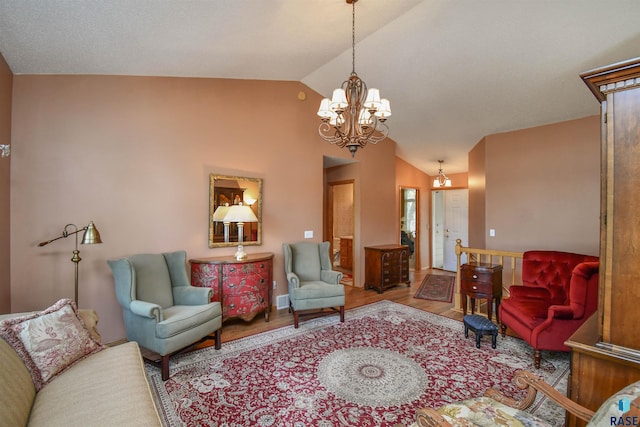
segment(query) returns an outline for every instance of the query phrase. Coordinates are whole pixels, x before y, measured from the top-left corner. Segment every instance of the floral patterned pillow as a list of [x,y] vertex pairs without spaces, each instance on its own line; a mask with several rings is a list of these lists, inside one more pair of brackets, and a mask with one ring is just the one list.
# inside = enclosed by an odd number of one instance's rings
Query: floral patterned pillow
[[0,322],[0,336],[12,346],[30,372],[36,391],[41,389],[56,376],[80,360],[105,348],[93,338],[78,315],[75,303],[68,299],[62,299],[44,311],[20,317],[8,319]]

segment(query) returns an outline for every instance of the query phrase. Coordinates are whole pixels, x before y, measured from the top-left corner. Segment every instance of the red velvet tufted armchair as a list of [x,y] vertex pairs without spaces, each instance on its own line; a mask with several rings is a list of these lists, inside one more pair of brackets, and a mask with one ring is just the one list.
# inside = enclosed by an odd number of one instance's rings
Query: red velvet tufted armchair
[[508,327],[534,348],[534,366],[540,368],[541,350],[567,352],[571,350],[563,344],[597,309],[599,258],[593,256],[554,251],[528,251],[523,254],[522,275],[523,286],[511,286],[510,297],[502,301],[499,310],[503,337]]

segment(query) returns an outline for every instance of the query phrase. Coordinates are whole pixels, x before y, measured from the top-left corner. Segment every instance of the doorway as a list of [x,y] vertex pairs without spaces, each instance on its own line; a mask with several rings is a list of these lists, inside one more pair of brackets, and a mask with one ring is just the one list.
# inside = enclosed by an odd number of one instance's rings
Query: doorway
[[468,244],[468,189],[458,189],[456,190],[432,190],[432,268],[436,268],[455,272],[457,269],[457,261],[455,250],[456,239],[461,239],[463,246]]
[[328,221],[329,228],[333,269],[343,273],[342,284],[353,285],[354,248],[353,244],[354,226],[354,181],[342,181],[344,182],[329,183],[328,188],[329,192],[328,209],[329,216]]
[[420,228],[419,217],[420,219],[419,204],[419,190],[416,188],[407,188],[401,187],[400,192],[400,243],[409,246],[410,251],[409,268],[413,270],[420,270],[420,235],[419,237]]

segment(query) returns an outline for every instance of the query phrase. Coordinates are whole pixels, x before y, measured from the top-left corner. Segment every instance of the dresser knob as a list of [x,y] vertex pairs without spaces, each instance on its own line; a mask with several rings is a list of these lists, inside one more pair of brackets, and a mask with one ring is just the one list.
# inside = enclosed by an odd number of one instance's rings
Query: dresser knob
[[474,278],[472,279],[477,279],[478,277],[478,276],[474,274],[472,277]]
[[472,286],[473,291],[474,290],[477,290],[478,289],[477,286]]
[[229,283],[228,286],[230,288],[234,288],[235,286],[235,284],[233,283]]
[[230,310],[231,309],[233,309],[237,306],[236,305],[232,303],[232,304],[229,305]]
[[264,268],[264,264],[260,264],[260,268]]
[[235,272],[236,270],[236,268],[235,267],[231,267],[230,270],[231,272]]
[[265,279],[263,277],[260,281],[261,284],[265,283]]

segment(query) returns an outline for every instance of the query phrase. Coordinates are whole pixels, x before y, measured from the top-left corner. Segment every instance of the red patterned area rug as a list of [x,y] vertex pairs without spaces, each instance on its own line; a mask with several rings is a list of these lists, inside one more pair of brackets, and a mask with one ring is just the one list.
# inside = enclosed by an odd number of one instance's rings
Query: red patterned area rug
[[[159,369],[148,364],[146,370],[156,402],[166,426],[380,426],[409,425],[414,421],[416,409],[427,406],[433,407],[482,395],[486,388],[495,387],[515,397],[523,395],[510,381],[517,369],[526,369],[535,372],[565,394],[569,366],[567,353],[544,353],[540,370],[534,370],[532,349],[520,339],[499,336],[497,348],[492,350],[489,337],[477,350],[474,337],[465,338],[461,322],[389,301],[383,301],[347,311],[345,323],[340,323],[337,315],[302,322],[299,329],[289,326],[223,344],[221,350],[206,348],[172,358],[170,379],[163,383]],[[529,411],[558,426],[563,425],[565,413],[540,396]]]
[[444,302],[452,302],[454,285],[456,277],[447,275],[440,275],[428,274],[424,278],[420,287],[414,296],[414,298]]

